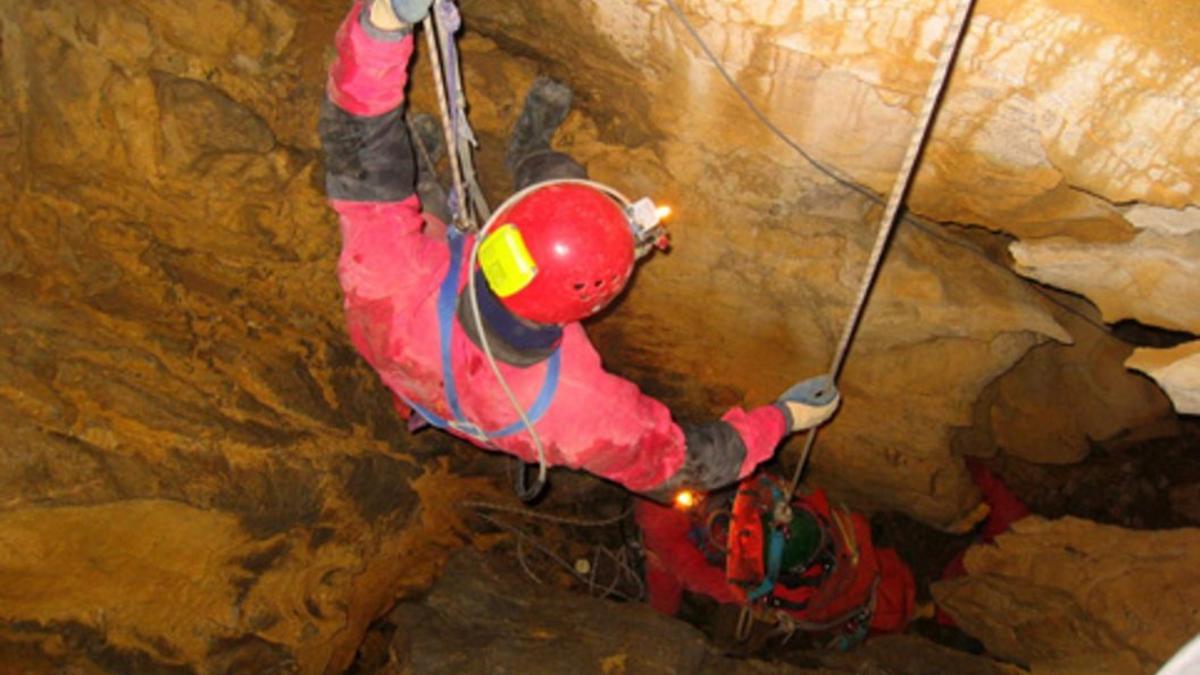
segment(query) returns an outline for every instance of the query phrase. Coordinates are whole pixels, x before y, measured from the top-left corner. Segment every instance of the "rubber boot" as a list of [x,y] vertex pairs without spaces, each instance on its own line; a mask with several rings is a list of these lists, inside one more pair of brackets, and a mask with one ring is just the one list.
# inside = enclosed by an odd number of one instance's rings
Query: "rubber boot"
[[506,154],[506,166],[515,176],[522,162],[534,155],[549,152],[551,138],[568,114],[572,98],[572,92],[566,85],[544,77],[540,77],[535,80],[526,96],[521,114],[512,132]]
[[537,77],[526,96],[522,111],[513,130],[506,154],[506,165],[512,171],[522,159],[535,152],[548,150],[553,134],[565,119],[570,109],[572,94],[570,87],[545,77]]
[[586,169],[568,155],[549,149],[532,153],[519,162],[513,177],[514,191],[518,191],[535,184],[558,179],[584,179],[588,178]]

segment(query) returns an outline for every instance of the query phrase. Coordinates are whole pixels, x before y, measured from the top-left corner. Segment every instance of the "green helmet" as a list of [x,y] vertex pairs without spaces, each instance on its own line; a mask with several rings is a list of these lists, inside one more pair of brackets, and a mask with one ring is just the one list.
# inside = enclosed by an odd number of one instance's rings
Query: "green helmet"
[[[819,523],[815,515],[804,509],[793,509],[792,518],[785,533],[785,543],[781,560],[781,572],[796,569],[802,570],[810,566],[822,542],[823,534]],[[773,522],[773,515],[768,513],[763,515],[764,532],[769,532]],[[764,537],[764,549],[769,545],[769,537]],[[764,550],[764,559],[768,558],[768,551]]]

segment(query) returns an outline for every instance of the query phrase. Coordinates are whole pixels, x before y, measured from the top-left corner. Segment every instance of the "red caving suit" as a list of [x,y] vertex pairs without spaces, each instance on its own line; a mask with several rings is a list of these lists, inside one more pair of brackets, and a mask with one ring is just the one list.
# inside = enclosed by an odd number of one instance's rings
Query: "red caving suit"
[[[764,604],[782,606],[794,619],[807,624],[822,624],[856,612],[856,608],[869,607],[874,593],[868,626],[872,632],[894,632],[904,629],[913,613],[915,604],[915,584],[911,571],[893,550],[874,547],[869,524],[860,514],[841,513],[840,520],[853,528],[854,552],[836,547],[835,564],[827,574],[817,565],[805,571],[804,578],[820,580],[816,585],[789,587],[777,582]],[[744,604],[747,590],[730,582],[726,568],[708,557],[698,546],[696,538],[705,536],[696,530],[707,515],[701,510],[686,511],[640,499],[635,514],[642,533],[646,557],[646,577],[650,605],[658,611],[672,615],[679,610],[683,590],[708,596],[723,604]],[[795,498],[794,504],[818,516],[834,539],[841,536],[828,500],[822,491]]]
[[[331,68],[320,130],[326,155],[327,193],[340,218],[343,246],[338,265],[350,340],[399,400],[411,401],[444,418],[454,419],[444,395],[437,314],[437,292],[449,266],[448,244],[439,227],[428,226],[414,189],[415,164],[403,118],[404,92],[414,37],[406,31],[388,33],[372,27],[357,4],[336,34],[337,59]],[[702,425],[677,425],[665,405],[641,393],[635,384],[605,371],[581,324],[565,325],[561,340],[561,371],[554,400],[537,423],[549,464],[580,468],[638,492],[664,495],[682,485],[708,490],[744,477],[770,455],[788,428],[784,414],[774,406],[730,410],[720,421]],[[465,417],[486,431],[505,427],[518,419],[480,351],[455,320],[450,340],[454,380]],[[522,368],[501,363],[499,367],[518,398],[528,409],[546,378],[546,361]],[[526,431],[492,440],[497,448],[531,463],[537,454]],[[457,283],[460,293],[468,278],[464,268]],[[466,434],[450,431],[486,448]]]

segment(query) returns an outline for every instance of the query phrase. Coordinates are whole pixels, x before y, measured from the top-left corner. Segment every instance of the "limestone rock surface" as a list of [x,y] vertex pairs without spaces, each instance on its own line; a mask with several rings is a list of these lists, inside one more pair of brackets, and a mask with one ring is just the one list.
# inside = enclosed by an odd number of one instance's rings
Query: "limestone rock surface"
[[1134,531],[1075,518],[1050,521],[1031,516],[1014,524],[1011,532],[999,536],[993,545],[977,545],[969,550],[965,559],[967,576],[933,584],[934,599],[965,630],[983,641],[991,653],[1032,667],[1035,672],[1152,673],[1200,629],[1200,618],[1195,609],[1200,601],[1200,530]]
[[[416,443],[397,423],[388,398],[345,342],[334,270],[338,230],[323,201],[313,127],[321,94],[322,49],[298,49],[309,23],[287,3],[167,2],[5,2],[0,7],[0,389],[0,670],[27,661],[30,672],[323,672],[347,667],[369,623],[389,608],[396,596],[427,585],[449,550],[462,543],[456,515],[443,500],[488,489],[481,481],[458,477],[437,460],[449,446],[434,435]],[[333,27],[318,31],[326,44]]]
[[[1068,464],[1085,460],[1094,442],[1115,437],[1128,428],[1147,429],[1161,417],[1167,400],[1154,383],[1146,378],[1130,377],[1124,361],[1135,349],[1108,333],[1094,329],[1099,317],[1087,303],[1059,295],[1063,306],[1054,315],[1074,336],[1073,344],[1048,343],[1031,350],[1019,363],[989,386],[976,403],[976,423],[955,439],[956,446],[965,454],[989,454],[1000,452],[1031,462],[1047,464]],[[1071,406],[1063,407],[1062,401],[1071,401]]]
[[1165,349],[1154,349],[1144,348],[1136,350],[1124,363],[1130,368],[1146,373],[1165,389],[1170,396],[1177,411],[1184,414],[1200,415],[1200,341],[1193,341],[1173,348]]
[[468,550],[455,555],[425,598],[400,604],[387,618],[398,626],[389,653],[392,672],[488,674],[502,672],[542,674],[575,673],[680,673],[750,675],[805,673],[889,673],[895,675],[947,675],[967,672],[987,675],[1011,673],[1015,670],[986,658],[957,652],[914,636],[887,636],[871,640],[849,654],[831,650],[799,651],[784,654],[786,661],[765,662],[750,658],[729,658],[719,654],[695,627],[652,611],[648,606],[595,599],[548,585],[534,585],[511,560],[497,553],[483,554]]
[[[1013,244],[1012,251],[1021,272],[1049,284],[1083,293],[1095,302],[1108,322],[1132,318],[1144,323],[1177,331],[1200,334],[1200,221],[1194,209],[1186,231],[1150,224],[1129,241],[1121,243],[1082,243],[1071,238],[1055,237]],[[1172,349],[1142,349],[1125,365],[1148,374],[1169,394],[1178,413],[1195,414],[1200,408],[1200,375],[1195,356],[1200,347],[1200,340]]]

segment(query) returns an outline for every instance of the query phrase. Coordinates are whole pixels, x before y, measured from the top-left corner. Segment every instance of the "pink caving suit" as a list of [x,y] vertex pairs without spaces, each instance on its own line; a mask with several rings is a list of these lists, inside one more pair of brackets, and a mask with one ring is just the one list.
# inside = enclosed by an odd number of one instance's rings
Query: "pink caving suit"
[[[414,189],[415,163],[403,119],[404,91],[414,39],[408,31],[387,33],[371,26],[356,4],[336,34],[337,58],[330,70],[320,129],[326,156],[327,194],[340,219],[343,244],[338,266],[350,339],[398,399],[410,401],[447,419],[454,419],[444,395],[437,314],[437,292],[449,265],[448,245],[440,227],[428,226]],[[666,498],[677,487],[708,489],[736,481],[771,455],[788,427],[784,413],[772,404],[747,411],[735,407],[716,423],[679,426],[666,406],[640,392],[634,383],[606,372],[580,323],[564,325],[561,341],[561,372],[553,402],[536,424],[550,464],[582,469],[618,483],[635,492]],[[479,350],[455,320],[451,342],[453,373],[464,416],[484,430],[501,429],[518,418]],[[543,385],[548,364],[544,361],[523,368],[500,363],[500,370],[527,411]],[[487,449],[498,449],[531,463],[537,454],[526,431],[485,442],[448,430]],[[460,293],[468,278],[464,262],[458,283]]]

